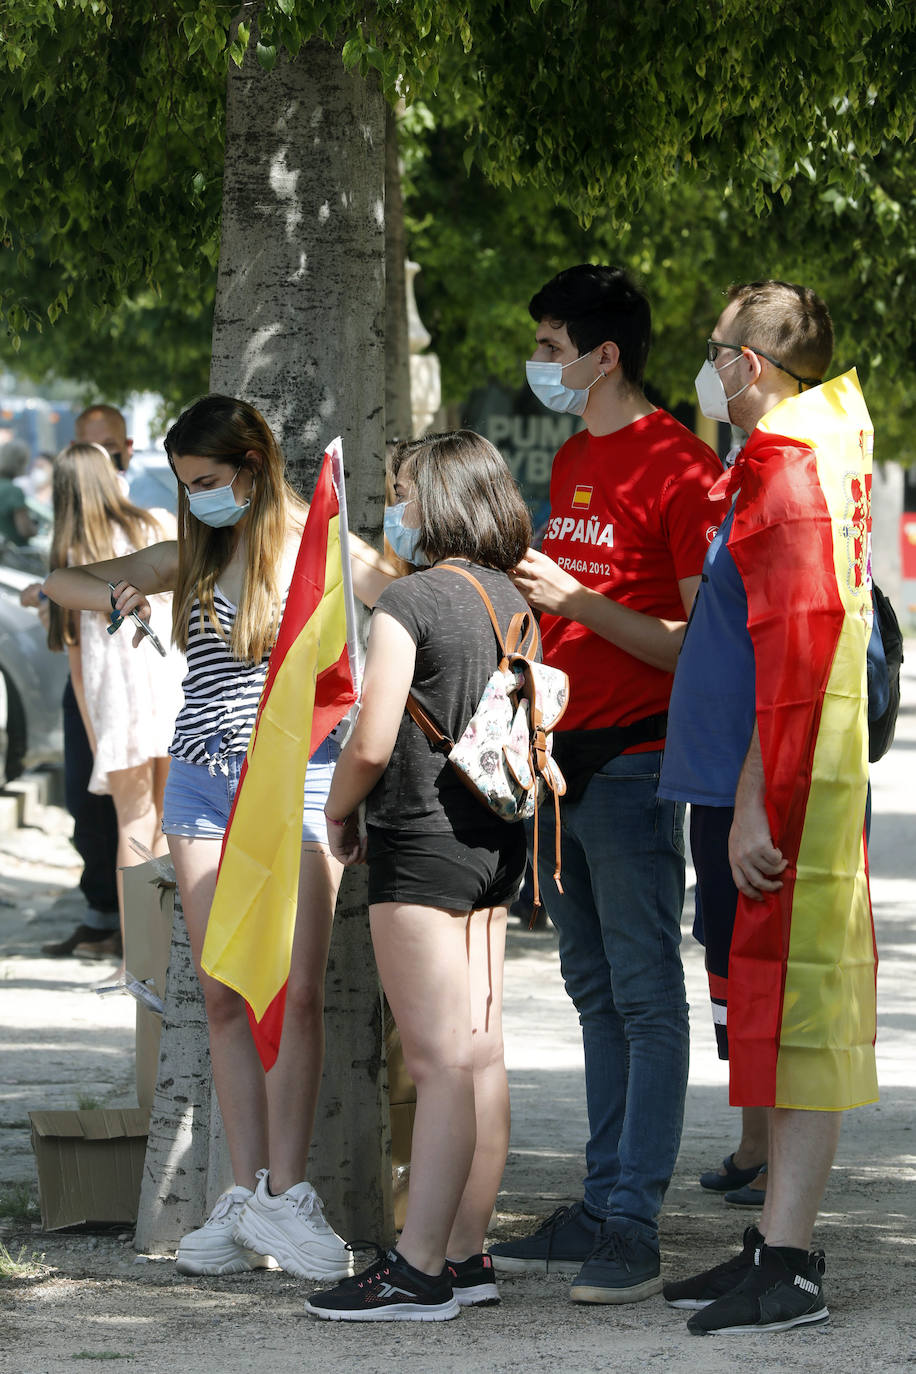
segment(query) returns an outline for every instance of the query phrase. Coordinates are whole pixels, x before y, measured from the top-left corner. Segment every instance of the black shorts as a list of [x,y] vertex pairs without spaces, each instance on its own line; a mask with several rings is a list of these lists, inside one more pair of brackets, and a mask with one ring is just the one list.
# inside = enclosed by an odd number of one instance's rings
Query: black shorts
[[729,959],[739,893],[734,883],[728,858],[728,838],[734,813],[732,808],[697,805],[692,803],[690,810],[690,838],[691,854],[697,876],[697,915],[701,924],[718,1052],[721,1059],[728,1059],[727,1016],[727,987]]
[[517,896],[526,867],[527,849],[524,826],[495,820],[492,825],[458,832],[417,832],[368,826],[369,904],[392,902],[416,904],[464,912],[511,904]]

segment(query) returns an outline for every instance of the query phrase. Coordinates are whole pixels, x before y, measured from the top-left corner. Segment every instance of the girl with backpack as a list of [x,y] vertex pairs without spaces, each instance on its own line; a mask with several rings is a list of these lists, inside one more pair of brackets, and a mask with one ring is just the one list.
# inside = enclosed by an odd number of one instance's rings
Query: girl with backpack
[[[219,1198],[205,1225],[181,1239],[176,1263],[183,1273],[221,1275],[265,1266],[270,1256],[296,1277],[339,1278],[352,1271],[352,1254],[324,1218],[321,1200],[304,1177],[323,1061],[323,989],[331,926],[342,867],[329,849],[323,811],[339,746],[329,738],[310,759],[305,790],[298,909],[279,1054],[266,1076],[251,1036],[245,1003],[233,990],[203,972],[200,961],[223,839],[308,509],[285,479],[283,456],[263,416],[246,402],[212,394],[185,410],[166,435],[165,448],[178,481],[178,539],[93,565],[54,571],[44,586],[48,596],[65,606],[107,612],[111,582],[117,611],[148,619],[154,594],[173,592],[172,639],[188,655],[183,704],[175,725],[163,820],[207,1013],[213,1074],[236,1183]],[[351,562],[355,592],[370,606],[394,573],[375,551],[351,535]]]
[[[456,1316],[460,1306],[499,1301],[490,1260],[480,1252],[507,1157],[509,1104],[502,1043],[501,1000],[507,909],[519,891],[526,861],[525,829],[489,812],[405,710],[409,693],[453,740],[462,735],[499,660],[494,631],[480,593],[449,565],[470,571],[489,596],[504,636],[513,614],[528,609],[506,574],[525,553],[531,538],[530,516],[499,453],[480,435],[462,431],[402,444],[391,459],[395,501],[385,512],[385,533],[395,553],[417,569],[382,592],[371,622],[358,721],[341,755],[326,805],[330,849],[346,865],[368,858],[371,933],[382,984],[399,1029],[406,1065],[418,1089],[406,1221],[397,1246],[355,1278],[309,1298],[306,1311],[333,1320],[443,1320]],[[358,809],[366,801],[367,844],[359,838]]]

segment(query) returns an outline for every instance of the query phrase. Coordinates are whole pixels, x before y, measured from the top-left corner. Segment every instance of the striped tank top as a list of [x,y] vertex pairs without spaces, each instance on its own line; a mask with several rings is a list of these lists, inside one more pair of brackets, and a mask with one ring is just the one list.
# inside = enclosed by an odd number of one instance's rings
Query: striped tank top
[[[211,773],[227,772],[226,757],[246,752],[265,678],[269,657],[267,652],[260,663],[241,662],[232,656],[229,645],[215,630],[207,614],[201,626],[200,603],[196,598],[191,609],[186,659],[187,673],[183,680],[184,704],[176,720],[170,755],[189,763],[207,765]],[[238,608],[215,587],[214,605],[220,624],[230,639]]]

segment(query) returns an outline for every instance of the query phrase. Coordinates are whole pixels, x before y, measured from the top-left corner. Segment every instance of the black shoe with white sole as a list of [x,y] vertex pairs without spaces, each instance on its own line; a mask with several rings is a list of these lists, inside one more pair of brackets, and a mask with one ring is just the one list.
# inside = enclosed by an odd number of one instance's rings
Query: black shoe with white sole
[[682,1309],[701,1310],[719,1298],[732,1291],[753,1269],[755,1254],[765,1240],[755,1225],[745,1228],[741,1253],[710,1269],[680,1281],[665,1282],[662,1289],[664,1299],[669,1306]]
[[696,1335],[719,1334],[740,1334],[766,1331],[779,1332],[800,1325],[825,1321],[830,1315],[824,1301],[822,1279],[825,1269],[824,1252],[820,1251],[808,1255],[802,1273],[794,1267],[781,1247],[772,1249],[764,1243],[756,1253],[753,1268],[734,1289],[694,1314],[687,1323],[688,1331]]
[[463,1261],[447,1260],[446,1264],[451,1278],[453,1293],[460,1307],[494,1305],[500,1302],[492,1261],[488,1254],[475,1254]]
[[458,1316],[460,1309],[452,1289],[451,1277],[447,1265],[439,1275],[424,1274],[409,1263],[393,1248],[386,1253],[379,1251],[380,1259],[354,1277],[346,1279],[330,1290],[312,1294],[305,1304],[305,1311],[321,1319],[344,1321],[444,1321]]

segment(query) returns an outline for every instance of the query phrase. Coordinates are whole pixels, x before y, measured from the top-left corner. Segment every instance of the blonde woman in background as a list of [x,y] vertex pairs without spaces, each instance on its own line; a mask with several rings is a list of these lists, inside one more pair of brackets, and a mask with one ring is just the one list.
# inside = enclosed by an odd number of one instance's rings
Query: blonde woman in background
[[[117,869],[142,863],[142,855],[131,846],[132,839],[154,854],[167,852],[161,826],[164,790],[169,767],[168,749],[182,697],[183,655],[172,649],[164,658],[147,642],[135,653],[129,628],[109,635],[110,610],[63,611],[52,603],[49,625],[49,647],[68,652],[72,685],[95,760],[88,790],[112,796],[118,823]],[[165,510],[145,511],[127,500],[106,450],[92,443],[71,443],[55,460],[52,478],[54,522],[50,555],[51,569],[115,558],[140,550],[174,532],[174,518]],[[171,598],[165,595],[154,598],[152,627],[167,645]],[[118,872],[118,892],[123,940],[123,883]]]

